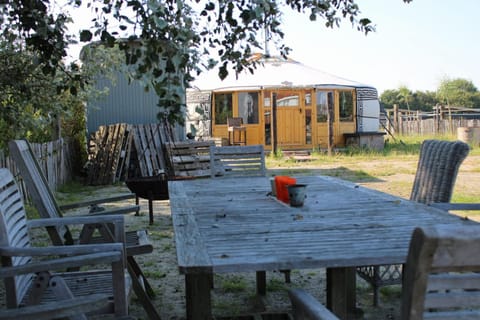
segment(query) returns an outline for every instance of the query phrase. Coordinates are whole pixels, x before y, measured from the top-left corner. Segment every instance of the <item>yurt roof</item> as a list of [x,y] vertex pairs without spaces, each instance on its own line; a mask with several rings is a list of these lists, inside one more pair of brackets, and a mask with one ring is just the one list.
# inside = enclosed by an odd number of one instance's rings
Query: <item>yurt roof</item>
[[285,88],[320,87],[326,88],[355,87],[372,88],[372,86],[364,84],[343,78],[318,70],[291,59],[285,59],[278,57],[265,58],[261,54],[254,57],[260,61],[253,74],[246,70],[237,76],[231,71],[225,80],[221,80],[218,75],[218,70],[215,69],[200,75],[191,85],[193,89],[202,90],[222,91],[245,90],[256,90],[264,88]]

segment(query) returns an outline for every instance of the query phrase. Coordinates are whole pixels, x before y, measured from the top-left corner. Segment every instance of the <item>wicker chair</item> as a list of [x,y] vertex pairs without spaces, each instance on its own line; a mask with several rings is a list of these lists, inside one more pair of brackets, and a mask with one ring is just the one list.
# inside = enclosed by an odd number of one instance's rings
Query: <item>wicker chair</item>
[[[459,167],[469,152],[469,146],[465,143],[458,141],[453,142],[436,140],[425,140],[422,144],[412,191],[410,196],[410,200],[426,204],[437,203],[446,203],[450,202]],[[382,265],[378,266],[367,266],[357,267],[357,274],[373,286],[373,305],[378,305],[379,298],[378,296],[379,288],[383,286],[398,284],[402,284],[402,265]]]

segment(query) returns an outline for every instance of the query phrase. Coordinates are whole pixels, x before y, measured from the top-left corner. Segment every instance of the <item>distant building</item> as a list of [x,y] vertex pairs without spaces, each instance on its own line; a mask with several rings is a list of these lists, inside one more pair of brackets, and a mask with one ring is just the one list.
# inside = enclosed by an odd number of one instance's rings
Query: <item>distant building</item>
[[[262,62],[252,74],[246,72],[237,76],[231,74],[222,82],[215,71],[200,76],[187,91],[187,112],[186,131],[195,135],[197,139],[212,137],[228,139],[227,117],[241,117],[247,129],[247,144],[263,144],[268,151],[272,146],[272,139],[276,137],[277,146],[285,150],[326,148],[328,144],[328,110],[333,107],[333,117],[331,124],[334,145],[339,147],[351,144],[376,148],[383,148],[383,132],[380,132],[380,108],[377,91],[374,87],[345,79],[308,67],[296,61],[273,57],[266,57],[258,53],[254,58]],[[276,111],[276,136],[273,131],[273,111]]]
[[[100,90],[108,87],[108,94],[92,102],[87,105],[87,133],[90,134],[98,130],[99,126],[120,123],[135,124],[150,124],[159,122],[157,115],[163,110],[158,105],[158,97],[154,90],[146,91],[143,85],[137,81],[133,81],[129,82],[127,75],[118,70],[114,83],[103,77],[99,76],[96,83],[96,87]],[[185,139],[185,131],[183,127],[176,125],[175,129],[176,138]],[[91,44],[84,47],[93,46]]]

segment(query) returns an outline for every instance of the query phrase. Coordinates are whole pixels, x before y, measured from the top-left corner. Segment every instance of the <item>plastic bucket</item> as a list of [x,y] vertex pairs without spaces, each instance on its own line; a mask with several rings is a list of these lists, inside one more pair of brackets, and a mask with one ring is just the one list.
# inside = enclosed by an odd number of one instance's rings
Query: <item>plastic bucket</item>
[[275,183],[277,199],[283,202],[288,203],[289,203],[289,195],[287,187],[288,185],[292,185],[296,184],[296,179],[288,176],[275,176]]
[[299,207],[303,206],[305,198],[306,198],[306,185],[304,184],[296,184],[292,185],[288,185],[287,187],[290,201],[290,205],[294,207]]
[[276,191],[275,178],[273,177],[271,178],[270,179],[271,191],[271,195],[276,197]]

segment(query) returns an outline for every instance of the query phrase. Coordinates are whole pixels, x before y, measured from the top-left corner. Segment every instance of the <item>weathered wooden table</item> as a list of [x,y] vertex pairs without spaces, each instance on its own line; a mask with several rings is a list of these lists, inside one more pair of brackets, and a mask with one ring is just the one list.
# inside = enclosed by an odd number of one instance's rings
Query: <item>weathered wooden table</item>
[[307,196],[304,206],[299,208],[291,207],[268,195],[271,186],[267,177],[247,178],[205,179],[168,182],[179,270],[185,275],[187,312],[187,319],[211,319],[211,278],[213,273],[242,272],[293,269],[327,268],[327,306],[341,318],[346,319],[355,307],[355,266],[405,263],[411,234],[415,227],[437,224],[470,224],[475,222],[465,220],[438,209],[399,198],[334,178],[322,176],[297,176],[297,183],[307,184]]

